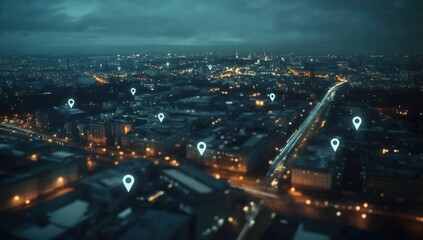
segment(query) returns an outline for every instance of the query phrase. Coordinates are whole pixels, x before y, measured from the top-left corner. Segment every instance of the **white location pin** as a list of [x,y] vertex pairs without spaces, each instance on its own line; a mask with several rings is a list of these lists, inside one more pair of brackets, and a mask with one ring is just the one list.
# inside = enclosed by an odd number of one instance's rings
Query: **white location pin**
[[269,96],[272,102],[273,102],[275,98],[275,94],[274,93],[270,93]]
[[354,117],[352,121],[356,129],[357,131],[360,126],[362,122],[362,119],[360,117],[356,116],[357,117]]
[[256,62],[256,64],[259,64],[260,63],[260,59],[259,58]]
[[170,65],[169,62],[166,62],[166,66],[168,67]]
[[125,187],[128,192],[130,191],[134,183],[134,177],[131,175],[125,175],[122,180],[123,183]]
[[132,95],[135,95],[136,91],[136,89],[135,88],[131,88],[130,91]]
[[158,117],[160,121],[161,123],[165,117],[163,113],[159,113],[158,116]]
[[122,70],[121,69],[120,65],[119,67],[118,65],[118,71]]
[[75,102],[74,99],[69,99],[68,101],[68,105],[71,107],[69,108],[73,108]]
[[101,65],[100,63],[100,67],[103,67],[102,63]]
[[207,65],[207,66],[209,69],[210,70],[211,70],[213,66],[211,65]]
[[330,143],[331,143],[331,145],[334,151],[336,152],[339,146],[340,142],[337,138],[333,138]]
[[197,148],[201,156],[203,155],[206,149],[206,143],[202,142],[200,142],[197,144]]

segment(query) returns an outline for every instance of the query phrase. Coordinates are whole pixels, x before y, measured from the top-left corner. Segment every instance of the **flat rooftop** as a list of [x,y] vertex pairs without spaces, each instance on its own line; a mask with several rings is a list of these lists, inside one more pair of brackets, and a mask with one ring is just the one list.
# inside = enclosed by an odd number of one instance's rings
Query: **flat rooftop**
[[164,173],[179,182],[197,192],[203,194],[212,193],[213,189],[200,182],[193,178],[181,172],[176,169],[166,169],[168,170],[163,170]]

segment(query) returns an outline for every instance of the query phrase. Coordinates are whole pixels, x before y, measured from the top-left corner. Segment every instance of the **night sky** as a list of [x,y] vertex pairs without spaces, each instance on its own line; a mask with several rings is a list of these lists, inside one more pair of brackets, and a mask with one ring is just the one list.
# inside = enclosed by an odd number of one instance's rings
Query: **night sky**
[[366,53],[423,53],[423,0],[271,0],[85,0],[0,0],[0,54],[59,54],[64,53],[93,54],[128,52],[187,50],[273,50],[301,52]]

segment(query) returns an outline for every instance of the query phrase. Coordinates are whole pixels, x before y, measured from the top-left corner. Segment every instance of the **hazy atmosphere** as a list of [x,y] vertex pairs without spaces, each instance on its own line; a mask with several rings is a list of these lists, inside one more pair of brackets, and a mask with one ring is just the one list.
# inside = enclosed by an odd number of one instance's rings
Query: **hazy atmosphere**
[[77,53],[98,54],[120,52],[190,49],[211,50],[263,50],[374,53],[421,53],[423,39],[422,20],[423,2],[416,0],[387,0],[356,1],[342,0],[338,1],[324,0],[320,1],[308,0],[289,1],[283,0],[257,0],[253,1],[235,0],[228,1],[216,0],[205,1],[191,0],[166,0],[162,1],[150,0],[92,0],[88,1],[74,0],[64,0],[44,1],[2,0],[0,4],[0,55],[15,54]]

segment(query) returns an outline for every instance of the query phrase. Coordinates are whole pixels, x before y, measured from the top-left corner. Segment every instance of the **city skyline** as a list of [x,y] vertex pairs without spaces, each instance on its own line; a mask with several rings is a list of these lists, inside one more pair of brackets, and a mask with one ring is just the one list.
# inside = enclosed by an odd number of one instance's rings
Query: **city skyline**
[[212,0],[208,1],[188,0],[40,0],[0,0],[0,239],[33,240],[80,239],[129,240],[135,239],[152,240],[276,240],[331,239],[372,240],[423,239],[423,14],[423,0],[371,0],[367,1],[329,0]]
[[[422,236],[423,206],[421,150],[423,126],[421,92],[421,82],[423,59],[421,55],[305,55],[270,52],[242,52],[195,54],[179,53],[84,56],[16,56],[0,57],[0,164],[0,237],[25,239],[98,238],[117,239],[224,239],[303,239],[304,234],[337,238],[368,239],[414,239]],[[124,187],[123,178],[128,175],[133,177],[131,191]],[[169,228],[161,229],[164,219]]]

